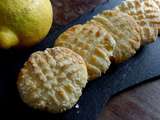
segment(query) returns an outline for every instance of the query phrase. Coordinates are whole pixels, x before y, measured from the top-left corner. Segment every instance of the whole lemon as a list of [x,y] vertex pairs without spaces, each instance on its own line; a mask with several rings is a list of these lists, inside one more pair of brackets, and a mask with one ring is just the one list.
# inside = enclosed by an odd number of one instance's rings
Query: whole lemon
[[53,15],[52,8],[50,0],[0,0],[0,48],[9,48],[17,46],[28,47],[32,46],[36,44],[42,40],[48,33],[51,27],[52,23]]

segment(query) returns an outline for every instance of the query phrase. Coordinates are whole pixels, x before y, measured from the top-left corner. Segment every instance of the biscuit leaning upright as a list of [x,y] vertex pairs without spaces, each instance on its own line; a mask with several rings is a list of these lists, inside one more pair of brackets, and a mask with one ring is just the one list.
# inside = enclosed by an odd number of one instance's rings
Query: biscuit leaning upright
[[87,69],[84,60],[79,55],[72,51],[66,48],[58,47],[54,47],[56,48],[51,48],[46,50],[42,52],[41,51],[33,53],[30,57],[28,61],[24,64],[24,66],[21,70],[17,83],[18,89],[21,97],[24,102],[30,106],[36,109],[44,110],[55,113],[60,112],[62,112],[69,109],[75,105],[82,93],[82,89],[86,86],[88,76],[87,73]]
[[112,61],[116,63],[120,63],[123,62],[127,60],[131,57],[136,53],[136,50],[138,50],[140,46],[141,37],[140,36],[140,27],[135,21],[132,17],[127,14],[118,11],[112,10],[107,10],[93,17],[94,18],[89,21],[90,22],[101,25],[104,28],[110,33],[115,40],[116,41],[116,45],[115,49],[113,53]]
[[83,25],[76,25],[70,28],[59,36],[55,43],[55,46],[61,46],[66,47],[71,49],[77,53],[82,56],[86,63],[89,77],[89,80],[91,80],[101,76],[101,74],[106,72],[108,70],[111,63],[109,58],[113,55],[113,51],[115,47],[115,41],[111,35],[102,27],[98,25],[92,23],[87,23]]
[[[128,15],[132,16],[141,27],[141,36],[142,40],[141,43],[142,45],[150,43],[155,41],[158,35],[158,31],[157,27],[154,27],[156,26],[149,21],[153,20],[151,21],[157,20],[153,18],[157,18],[157,16],[159,13],[157,15],[157,13],[159,10],[153,1],[148,0],[144,0],[142,3],[140,0],[125,0],[127,1],[123,1],[120,5],[118,5],[115,9],[128,14]],[[159,15],[158,18],[159,17],[160,17]]]

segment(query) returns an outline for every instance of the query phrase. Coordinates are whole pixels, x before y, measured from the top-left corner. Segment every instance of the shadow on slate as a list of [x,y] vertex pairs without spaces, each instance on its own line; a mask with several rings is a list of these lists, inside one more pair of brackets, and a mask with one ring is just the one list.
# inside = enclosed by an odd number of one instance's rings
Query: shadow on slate
[[150,80],[156,77],[159,77],[160,73],[160,41],[158,40],[154,43],[144,47],[140,49],[136,55],[125,63],[119,65],[115,65],[104,75],[96,80],[89,83],[84,90],[83,94],[77,104],[79,105],[79,109],[73,108],[72,109],[60,114],[55,114],[47,113],[35,110],[29,107],[22,102],[18,94],[16,86],[16,81],[18,73],[20,69],[28,58],[31,53],[38,50],[43,50],[48,47],[52,47],[53,43],[57,36],[61,33],[66,29],[71,26],[78,23],[83,23],[94,15],[101,11],[105,9],[110,9],[121,2],[121,0],[110,0],[110,2],[100,5],[95,9],[91,11],[83,16],[75,20],[71,23],[65,26],[54,26],[48,35],[43,42],[29,50],[20,50],[16,49],[8,50],[0,50],[0,105],[2,110],[10,115],[12,112],[16,117],[20,117],[20,115],[25,115],[25,118],[30,118],[28,119],[35,118],[49,120],[95,120],[97,116],[100,112],[105,104],[109,99],[113,95],[127,88],[138,84],[144,81]]

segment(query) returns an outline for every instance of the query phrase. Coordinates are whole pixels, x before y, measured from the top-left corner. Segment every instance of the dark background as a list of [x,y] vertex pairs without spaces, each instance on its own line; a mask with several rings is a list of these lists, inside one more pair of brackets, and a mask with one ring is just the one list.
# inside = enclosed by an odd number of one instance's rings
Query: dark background
[[52,2],[54,14],[54,19],[55,23],[59,24],[61,25],[66,24],[70,22],[81,15],[82,15],[88,11],[89,11],[96,7],[98,4],[103,3],[109,0],[51,0]]

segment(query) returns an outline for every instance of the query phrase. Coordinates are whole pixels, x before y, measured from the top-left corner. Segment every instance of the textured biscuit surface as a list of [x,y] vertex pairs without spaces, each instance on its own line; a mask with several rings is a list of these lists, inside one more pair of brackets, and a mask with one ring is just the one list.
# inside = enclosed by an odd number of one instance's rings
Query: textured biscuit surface
[[55,43],[55,46],[61,46],[69,48],[77,53],[82,56],[86,63],[88,71],[89,79],[90,80],[92,80],[100,76],[101,76],[101,74],[106,72],[110,65],[110,62],[109,57],[112,56],[114,48],[115,48],[115,41],[109,33],[102,27],[93,23],[87,23],[83,25],[76,25],[70,28],[59,36]]
[[93,23],[99,24],[102,26],[112,35],[116,42],[116,46],[115,49],[113,53],[113,61],[116,63],[120,63],[126,60],[127,60],[136,53],[136,50],[140,47],[140,43],[141,39],[139,32],[140,31],[140,27],[135,21],[133,18],[126,14],[118,11],[112,10],[107,10],[109,11],[104,11],[93,18],[90,22],[95,22]]
[[124,1],[114,9],[119,10],[132,16],[141,27],[141,36],[142,40],[141,43],[142,45],[153,42],[156,40],[158,34],[158,30],[157,27],[156,22],[159,21],[160,13],[158,13],[159,11],[159,7],[157,10],[157,5],[151,0],[145,0],[141,2],[140,0],[128,0]]
[[21,96],[21,97],[25,103],[32,107],[36,109],[45,110],[55,113],[58,112],[62,112],[68,109],[69,109],[75,105],[82,93],[82,88],[84,88],[87,82],[88,75],[87,74],[87,69],[84,60],[79,55],[72,51],[66,48],[58,47],[56,47],[51,49],[51,48],[46,50],[42,52],[34,52],[21,70],[17,83],[18,89]]
[[154,28],[157,28],[160,34],[160,11],[159,7],[155,1],[153,0],[143,0],[142,5],[143,3],[145,14],[146,12],[146,18],[149,22],[150,24],[154,26]]

